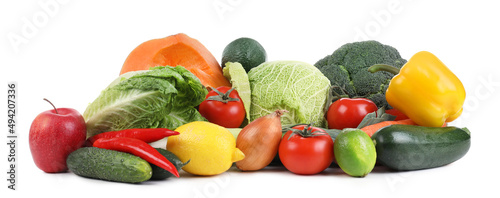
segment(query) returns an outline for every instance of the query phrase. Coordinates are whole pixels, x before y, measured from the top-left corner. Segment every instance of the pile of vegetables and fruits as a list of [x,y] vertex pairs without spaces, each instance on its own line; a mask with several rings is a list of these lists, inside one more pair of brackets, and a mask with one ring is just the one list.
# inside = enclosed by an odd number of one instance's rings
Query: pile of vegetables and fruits
[[[127,57],[118,77],[114,78],[87,107],[82,114],[73,109],[55,107],[38,115],[31,125],[29,137],[30,147],[35,164],[44,172],[53,173],[70,171],[80,176],[111,181],[133,183],[177,177],[182,170],[193,175],[218,175],[234,166],[241,171],[257,171],[270,166],[281,166],[298,175],[318,174],[328,168],[339,168],[352,177],[365,177],[378,164],[394,170],[418,170],[444,166],[461,158],[468,152],[471,143],[469,130],[447,125],[461,115],[466,92],[459,79],[433,53],[421,51],[406,61],[395,48],[376,41],[363,41],[345,44],[313,65],[296,60],[268,61],[264,47],[254,39],[243,37],[226,45],[220,62],[197,40],[181,33],[163,38],[146,41],[133,50]],[[165,142],[161,148],[152,147],[154,142]]]

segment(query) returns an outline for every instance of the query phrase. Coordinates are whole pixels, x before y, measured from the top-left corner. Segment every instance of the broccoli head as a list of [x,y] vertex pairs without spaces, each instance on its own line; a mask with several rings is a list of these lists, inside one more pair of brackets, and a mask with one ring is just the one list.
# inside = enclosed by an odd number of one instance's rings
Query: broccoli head
[[315,65],[330,81],[332,86],[337,87],[332,90],[341,95],[346,94],[351,97],[363,97],[372,100],[379,107],[387,105],[385,97],[385,93],[389,83],[394,75],[387,72],[380,72],[372,73],[368,71],[369,67],[375,64],[385,64],[394,66],[400,68],[407,62],[402,58],[397,50],[391,46],[382,44],[376,41],[361,41],[359,42],[348,43],[335,50],[332,54],[327,56],[315,63]]

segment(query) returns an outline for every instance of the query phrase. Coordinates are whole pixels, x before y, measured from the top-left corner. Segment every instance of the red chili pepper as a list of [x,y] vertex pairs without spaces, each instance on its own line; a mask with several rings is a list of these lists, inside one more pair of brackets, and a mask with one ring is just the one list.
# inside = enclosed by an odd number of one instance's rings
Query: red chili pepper
[[132,129],[128,129],[117,131],[111,131],[98,134],[91,137],[87,139],[86,144],[88,146],[92,146],[93,143],[98,139],[103,138],[126,137],[138,139],[148,143],[154,142],[173,135],[177,135],[180,133],[166,128],[134,128]]
[[147,143],[141,140],[127,137],[117,137],[113,138],[101,138],[96,140],[93,144],[94,147],[125,152],[132,154],[141,158],[166,170],[171,173],[177,177],[179,177],[179,174],[175,166],[165,157],[157,151],[157,150]]

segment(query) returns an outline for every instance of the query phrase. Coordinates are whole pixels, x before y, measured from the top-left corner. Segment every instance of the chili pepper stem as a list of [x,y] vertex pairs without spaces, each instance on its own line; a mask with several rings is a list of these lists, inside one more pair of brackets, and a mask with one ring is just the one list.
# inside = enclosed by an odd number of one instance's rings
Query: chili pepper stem
[[374,73],[380,71],[385,71],[391,73],[395,75],[399,73],[400,69],[396,67],[390,65],[384,64],[376,64],[371,66],[367,69],[372,73]]

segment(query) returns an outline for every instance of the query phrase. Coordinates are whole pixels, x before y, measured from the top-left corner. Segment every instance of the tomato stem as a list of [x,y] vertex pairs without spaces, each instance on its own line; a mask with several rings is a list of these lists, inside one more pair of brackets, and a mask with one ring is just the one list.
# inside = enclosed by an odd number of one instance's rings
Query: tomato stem
[[324,135],[329,135],[325,132],[318,131],[312,132],[313,129],[312,124],[314,124],[315,123],[311,123],[306,126],[305,126],[303,130],[296,129],[292,128],[287,129],[292,131],[292,134],[288,137],[288,141],[293,135],[293,134],[297,134],[298,135],[306,138],[308,137],[312,137]]
[[231,101],[239,101],[239,99],[237,98],[232,98],[228,95],[235,89],[233,88],[232,88],[225,93],[223,93],[216,89],[212,89],[219,95],[214,96],[210,96],[205,100],[212,100],[222,102],[226,104]]

